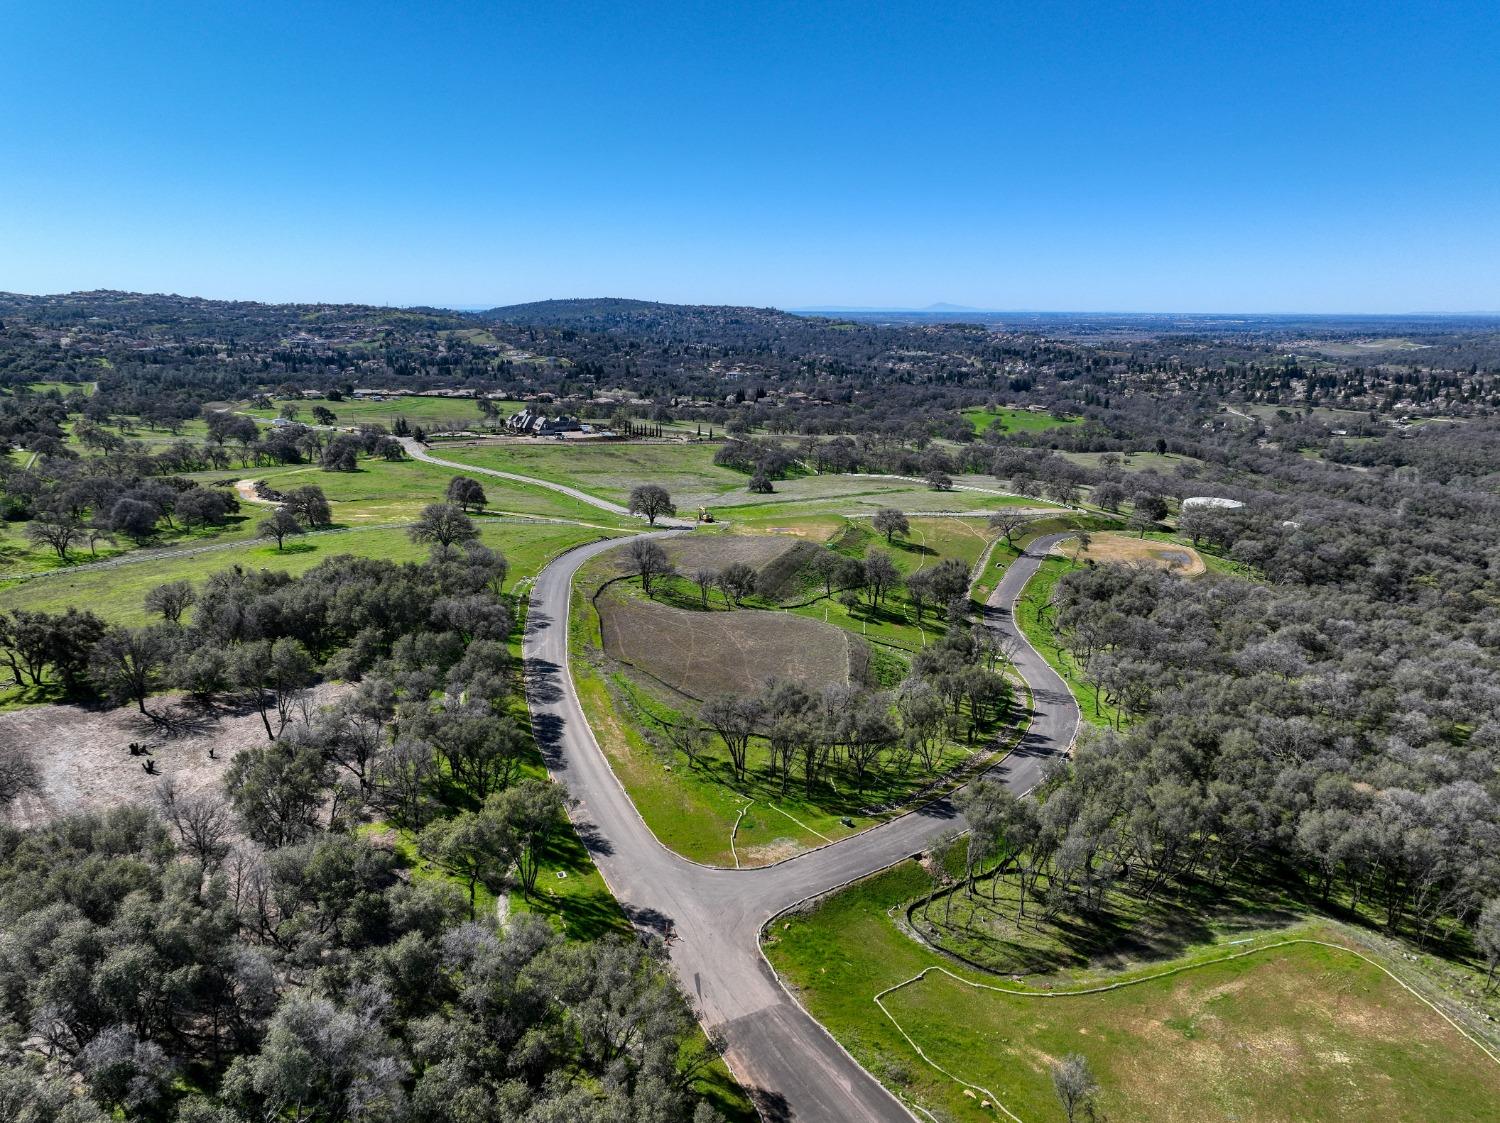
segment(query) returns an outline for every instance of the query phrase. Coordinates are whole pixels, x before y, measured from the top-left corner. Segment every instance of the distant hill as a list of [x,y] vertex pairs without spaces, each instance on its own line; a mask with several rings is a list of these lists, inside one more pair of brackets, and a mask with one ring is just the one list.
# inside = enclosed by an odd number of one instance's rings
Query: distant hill
[[624,327],[643,327],[656,328],[674,323],[693,323],[719,325],[741,323],[764,326],[775,323],[797,321],[801,319],[778,309],[729,306],[672,304],[625,298],[576,298],[547,300],[493,308],[479,314],[482,318],[510,323],[543,326],[564,326],[597,330]]
[[827,318],[811,319],[772,308],[673,304],[621,298],[549,300],[495,308],[475,315],[478,320],[502,326],[593,332],[665,341],[672,340],[702,344],[754,346],[783,343],[793,338],[804,343],[810,333],[827,332],[832,324]]

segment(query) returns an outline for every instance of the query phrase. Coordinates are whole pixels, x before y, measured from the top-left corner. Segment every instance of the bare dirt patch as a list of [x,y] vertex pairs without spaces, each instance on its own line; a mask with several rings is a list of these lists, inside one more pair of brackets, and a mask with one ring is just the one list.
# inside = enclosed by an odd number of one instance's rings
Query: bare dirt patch
[[779,838],[770,842],[747,847],[740,847],[738,853],[742,866],[760,866],[773,864],[795,855],[803,850],[803,846],[791,838]]
[[1105,532],[1091,534],[1089,547],[1078,552],[1076,541],[1066,541],[1057,546],[1057,552],[1069,557],[1077,554],[1078,560],[1087,560],[1102,564],[1152,565],[1191,576],[1205,573],[1206,567],[1199,553],[1188,545],[1130,537],[1126,535]]
[[[38,826],[65,815],[149,802],[162,778],[169,775],[183,794],[217,789],[235,753],[268,743],[258,711],[218,711],[205,713],[183,707],[181,698],[162,696],[149,700],[152,712],[176,719],[170,729],[144,716],[131,706],[105,710],[68,705],[35,706],[0,714],[0,749],[18,749],[29,753],[41,775],[41,791],[19,798],[8,813],[9,822],[18,827]],[[342,688],[327,684],[314,692],[313,705],[328,705]],[[127,746],[133,742],[146,745],[150,756],[132,756]],[[144,770],[150,761],[155,773]]]
[[280,506],[271,500],[261,498],[256,492],[254,479],[244,479],[235,482],[235,489],[240,498],[251,503],[267,506]]
[[722,693],[754,694],[772,677],[791,680],[811,689],[850,681],[851,638],[840,629],[813,619],[770,611],[693,612],[606,591],[596,599],[604,650],[609,656],[638,669],[692,699],[703,700]]
[[747,564],[758,570],[768,565],[796,544],[783,538],[770,536],[730,535],[678,537],[665,543],[666,552],[680,571],[689,574],[700,568],[720,569],[732,563]]

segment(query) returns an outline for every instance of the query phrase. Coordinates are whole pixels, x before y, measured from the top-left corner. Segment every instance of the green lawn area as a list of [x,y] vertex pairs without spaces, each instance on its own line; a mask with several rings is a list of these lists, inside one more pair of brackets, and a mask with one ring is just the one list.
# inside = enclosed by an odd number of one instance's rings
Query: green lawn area
[[[410,541],[404,528],[363,528],[288,540],[285,552],[257,541],[246,541],[244,545],[185,556],[158,558],[31,579],[0,588],[0,609],[24,608],[57,612],[72,606],[89,608],[107,619],[132,624],[146,623],[147,615],[141,603],[145,593],[158,584],[179,579],[199,581],[213,573],[236,564],[300,574],[328,557],[344,554],[380,557],[398,561],[421,560],[428,550]],[[534,575],[550,558],[567,549],[609,533],[594,528],[545,523],[508,523],[486,519],[480,521],[484,543],[505,553],[511,564],[511,581]]]
[[[480,413],[476,400],[423,396],[401,396],[375,401],[366,399],[333,401],[320,398],[291,402],[275,400],[272,409],[254,408],[242,402],[236,409],[261,421],[278,417],[283,404],[297,405],[300,411],[297,420],[305,424],[313,424],[312,409],[316,406],[326,407],[336,415],[336,425],[380,424],[389,427],[400,417],[413,424],[422,424],[459,422],[478,430],[486,421]],[[501,418],[517,411],[523,406],[521,402],[495,401],[495,405]]]
[[[744,523],[779,527],[787,518],[820,514],[847,515],[872,515],[881,508],[892,507],[908,512],[972,512],[976,517],[1005,506],[1050,507],[1050,503],[1013,495],[963,490],[936,492],[920,482],[849,475],[823,474],[776,482],[773,496],[752,495],[747,491],[726,496],[711,508],[717,516],[738,526]],[[955,482],[998,490],[993,479],[986,477],[958,477]]]
[[983,433],[998,421],[1003,432],[1038,432],[1083,423],[1081,418],[1062,418],[1050,413],[1004,407],[997,409],[974,407],[962,411],[962,416],[970,421],[976,433]]
[[[196,473],[193,478],[206,485],[223,480],[258,479],[283,492],[304,485],[320,486],[331,503],[336,527],[359,528],[413,520],[427,504],[441,501],[445,487],[456,471],[412,460],[394,462],[369,458],[361,460],[357,472],[327,472],[314,465],[293,465]],[[485,477],[481,482],[490,501],[487,516],[519,515],[566,519],[604,528],[635,526],[634,521],[615,517],[590,505],[544,487]],[[270,507],[241,500],[241,512],[222,527],[162,528],[145,549],[184,548],[241,541],[254,545],[259,521],[269,515]],[[24,522],[8,525],[0,539],[0,574],[29,574],[66,568],[51,549],[33,547],[24,536]],[[142,549],[123,537],[114,545],[100,543],[95,557],[84,544],[71,550],[67,566],[77,566]],[[328,539],[314,537],[301,543],[288,542],[289,551]]]
[[[718,443],[651,444],[638,442],[601,442],[513,441],[486,445],[445,446],[441,454],[447,459],[564,484],[604,499],[625,504],[632,488],[643,483],[660,484],[672,495],[680,514],[691,516],[701,505],[737,525],[742,523],[780,525],[776,520],[820,514],[871,514],[885,506],[911,511],[983,511],[1014,504],[1047,505],[1021,497],[963,490],[937,492],[916,481],[871,478],[857,475],[811,473],[775,482],[771,496],[750,493],[747,474],[712,464]],[[954,482],[998,490],[990,477],[960,477]]]
[[[197,418],[183,420],[178,425],[175,433],[166,428],[155,426],[138,417],[116,418],[124,424],[101,426],[106,430],[117,434],[127,441],[146,445],[154,452],[178,441],[185,440],[195,444],[204,443],[208,437],[208,430],[205,422]],[[67,428],[67,435],[64,442],[67,447],[82,456],[95,455],[73,436],[73,427],[77,422],[76,417]]]
[[1159,454],[1154,451],[1136,451],[1115,453],[1062,451],[1060,455],[1075,464],[1092,469],[1101,468],[1101,457],[1112,455],[1118,458],[1117,467],[1125,474],[1139,473],[1152,470],[1160,474],[1175,474],[1181,465],[1202,465],[1202,461],[1192,457],[1173,454]]
[[[894,1092],[941,1117],[962,1121],[1004,1118],[980,1103],[991,1094],[1026,1123],[1063,1120],[1051,1086],[1050,1063],[1068,1053],[1085,1054],[1102,1087],[1100,1106],[1115,1123],[1212,1119],[1272,1120],[1489,1119],[1500,1096],[1500,1067],[1375,965],[1344,950],[1305,943],[1271,947],[1286,938],[1347,939],[1340,929],[1310,922],[1246,937],[1211,931],[1189,939],[1178,957],[1122,973],[1104,971],[1029,979],[1027,986],[965,970],[914,941],[897,926],[902,905],[925,894],[933,882],[922,866],[910,860],[800,912],[771,922],[764,943],[772,963],[817,1018]],[[919,1057],[897,1028],[897,1022],[934,1062],[977,1089],[974,1098]],[[958,978],[935,972],[884,997],[884,1017],[874,995],[934,967],[956,971]],[[1118,982],[1132,985],[1085,996],[1061,993]]]
[[564,484],[600,498],[625,504],[632,488],[649,482],[667,488],[682,513],[689,514],[701,504],[713,505],[729,492],[738,491],[749,496],[747,474],[712,464],[719,445],[714,443],[571,442],[518,440],[504,443],[444,448],[443,458]]
[[[461,471],[414,460],[390,461],[368,458],[360,460],[358,472],[327,472],[312,464],[243,469],[200,474],[199,478],[206,481],[225,478],[266,480],[272,487],[282,491],[309,484],[321,487],[333,506],[335,521],[341,524],[387,522],[415,517],[425,505],[442,501],[447,483]],[[588,504],[545,487],[480,476],[489,503],[486,511],[492,514],[516,514],[569,519],[621,527],[628,522]]]
[[[4,537],[0,537],[0,572],[8,575],[44,573],[133,553],[141,548],[122,535],[113,546],[101,541],[92,555],[86,543],[74,544],[65,563],[49,546],[33,546],[25,536],[25,522],[5,525]],[[204,545],[235,541],[253,541],[256,534],[255,517],[263,512],[242,505],[241,515],[230,518],[223,527],[173,528],[162,527],[157,536],[148,546],[153,549],[166,548],[186,549]]]
[[65,397],[70,393],[76,390],[87,396],[92,396],[95,389],[95,383],[89,382],[39,381],[27,384],[30,390],[37,393],[46,393],[54,390]]

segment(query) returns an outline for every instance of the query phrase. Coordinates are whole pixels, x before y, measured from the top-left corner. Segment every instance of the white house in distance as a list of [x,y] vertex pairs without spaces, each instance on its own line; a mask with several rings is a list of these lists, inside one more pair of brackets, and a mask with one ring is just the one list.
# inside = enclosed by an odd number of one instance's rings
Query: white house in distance
[[1183,498],[1180,506],[1183,511],[1216,509],[1223,510],[1238,509],[1246,506],[1243,502],[1223,497],[1201,496]]

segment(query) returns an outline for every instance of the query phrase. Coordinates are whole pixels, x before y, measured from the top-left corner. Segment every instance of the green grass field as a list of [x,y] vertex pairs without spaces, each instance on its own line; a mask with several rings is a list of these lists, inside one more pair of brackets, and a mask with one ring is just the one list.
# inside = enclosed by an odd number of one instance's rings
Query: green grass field
[[1068,425],[1081,424],[1082,418],[1061,418],[1049,413],[1004,407],[994,410],[980,407],[962,410],[962,416],[970,421],[976,433],[983,433],[998,421],[1002,432],[1041,432]]
[[603,499],[624,504],[632,487],[650,482],[666,488],[682,511],[689,513],[700,504],[715,504],[723,495],[737,490],[746,493],[748,478],[744,473],[712,464],[719,445],[705,442],[660,444],[629,442],[598,443],[520,440],[498,444],[444,448],[444,458],[568,485]]
[[445,446],[442,455],[447,459],[560,483],[617,503],[625,503],[633,486],[651,482],[667,488],[682,515],[691,515],[701,505],[735,524],[776,525],[776,519],[823,514],[872,514],[880,508],[893,506],[910,511],[982,511],[1013,504],[1047,505],[1015,496],[996,494],[996,482],[988,477],[958,477],[955,482],[990,490],[935,492],[920,482],[835,474],[806,474],[775,482],[771,496],[750,493],[747,474],[712,464],[719,445],[707,442],[678,443],[514,441],[487,445]]
[[[258,409],[241,402],[235,409],[259,420],[269,420],[279,416],[282,405],[291,404],[299,407],[298,422],[313,424],[312,409],[316,406],[326,407],[336,415],[336,425],[380,424],[389,427],[400,417],[413,424],[422,424],[460,422],[478,429],[485,421],[475,400],[422,396],[402,396],[375,401],[366,399],[335,401],[312,399],[289,403],[277,400],[271,409]],[[497,412],[503,417],[519,410],[522,404],[518,402],[496,401]]]
[[[1112,454],[1119,457],[1117,465],[1120,471],[1128,475],[1151,470],[1163,475],[1176,473],[1182,465],[1198,466],[1204,463],[1196,458],[1174,454],[1159,454],[1154,451],[1132,451]],[[1092,469],[1101,468],[1101,458],[1111,454],[1098,452],[1077,452],[1063,451],[1058,454],[1075,464]]]
[[46,393],[54,390],[65,397],[70,393],[76,390],[87,396],[92,396],[96,385],[91,382],[40,381],[27,384],[28,388],[37,393]]
[[[1027,985],[963,970],[911,939],[898,928],[899,906],[927,892],[933,881],[923,867],[909,861],[821,902],[815,909],[773,921],[764,943],[772,963],[807,1006],[859,1060],[902,1097],[953,1121],[1004,1118],[981,1102],[992,1095],[1025,1123],[1050,1123],[1064,1119],[1051,1088],[1050,1063],[1068,1053],[1085,1054],[1101,1085],[1100,1107],[1116,1123],[1215,1119],[1361,1121],[1372,1119],[1484,1120],[1500,1100],[1500,1066],[1377,967],[1342,949],[1310,944],[1269,947],[1286,938],[1346,939],[1331,927],[1304,923],[1250,937],[1208,932],[1174,958],[1129,971],[1032,978]],[[938,966],[958,972],[959,979],[935,973],[883,997],[888,1016],[874,1002],[876,994]],[[1124,988],[1073,997],[1061,992],[1128,981]],[[945,1076],[915,1052],[902,1030],[954,1078]],[[1003,991],[975,988],[960,980],[1002,987]]]
[[[57,612],[72,606],[88,608],[109,620],[137,625],[148,620],[141,601],[147,591],[159,584],[177,579],[199,580],[235,564],[301,574],[328,557],[347,554],[386,558],[397,561],[421,560],[428,550],[410,541],[405,529],[372,527],[287,540],[286,551],[253,540],[229,548],[176,557],[157,557],[106,567],[81,569],[14,583],[0,590],[0,609],[24,608]],[[504,553],[511,563],[511,581],[535,574],[553,556],[573,546],[607,535],[608,531],[566,524],[510,523],[481,518],[482,541]]]
[[[336,526],[354,528],[412,520],[428,504],[441,501],[445,487],[456,471],[416,461],[391,462],[378,459],[363,459],[356,473],[326,472],[314,465],[294,465],[197,473],[192,477],[205,484],[247,478],[266,481],[280,491],[311,484],[321,488],[331,503]],[[113,545],[99,543],[96,558],[85,545],[73,548],[66,564],[49,548],[32,546],[24,536],[24,524],[11,524],[0,537],[0,573],[23,575],[51,571],[148,550],[187,548],[235,542],[255,543],[258,522],[268,514],[271,508],[241,499],[241,513],[222,526],[190,529],[161,527],[155,539],[140,547],[123,537]],[[490,515],[518,515],[566,519],[606,528],[633,526],[635,521],[612,516],[588,504],[544,487],[486,477],[482,482],[490,502]]]
[[[282,492],[308,483],[322,488],[333,506],[336,522],[353,525],[414,517],[427,504],[442,501],[447,483],[461,471],[413,460],[392,461],[361,459],[357,473],[327,472],[312,464],[206,473],[201,478],[263,479]],[[487,511],[494,514],[514,514],[568,519],[614,526],[634,525],[635,520],[620,519],[591,505],[544,487],[481,475],[480,482],[489,501]]]

